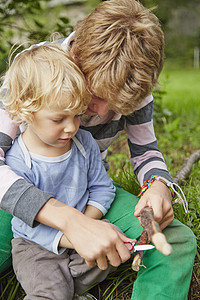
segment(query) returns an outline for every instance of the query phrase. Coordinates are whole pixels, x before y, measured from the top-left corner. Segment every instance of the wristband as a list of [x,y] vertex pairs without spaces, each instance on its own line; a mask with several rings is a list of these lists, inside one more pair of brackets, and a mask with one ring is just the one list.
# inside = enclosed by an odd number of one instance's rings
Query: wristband
[[160,176],[156,176],[155,180],[159,181],[165,184],[169,189],[171,193],[172,198],[173,200],[176,196],[176,194],[174,188],[173,189],[171,185],[174,184],[165,178]]
[[[137,197],[142,197],[145,192],[152,184],[155,180],[159,181],[165,184],[169,189],[171,193],[172,199],[174,200],[173,203],[179,203],[183,204],[184,209],[187,214],[189,212],[188,208],[188,204],[185,196],[182,190],[179,185],[173,182],[171,182],[165,178],[158,175],[154,175],[149,179],[151,180],[146,180],[143,185],[140,192]],[[175,197],[178,197],[176,200]],[[179,189],[180,193],[178,191]]]
[[141,190],[137,197],[139,197],[143,196],[143,195],[148,188],[151,187],[152,183],[156,180],[157,177],[158,179],[159,175],[153,175],[155,176],[151,176],[150,180],[148,180],[144,181],[144,182],[142,186]]

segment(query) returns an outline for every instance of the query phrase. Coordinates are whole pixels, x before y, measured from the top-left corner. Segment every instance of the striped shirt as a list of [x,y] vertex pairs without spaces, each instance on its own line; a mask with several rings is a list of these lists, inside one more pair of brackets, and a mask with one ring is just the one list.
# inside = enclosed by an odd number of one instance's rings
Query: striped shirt
[[111,111],[103,117],[96,116],[83,119],[81,123],[81,128],[90,131],[98,144],[102,155],[102,160],[106,160],[106,155],[107,149],[125,130],[127,134],[131,157],[131,162],[135,173],[138,177],[141,186],[145,180],[149,179],[153,175],[159,175],[171,180],[171,178],[169,174],[163,157],[157,146],[157,142],[154,131],[152,115],[153,113],[153,98],[150,94],[138,107],[131,115],[125,116],[115,113]]

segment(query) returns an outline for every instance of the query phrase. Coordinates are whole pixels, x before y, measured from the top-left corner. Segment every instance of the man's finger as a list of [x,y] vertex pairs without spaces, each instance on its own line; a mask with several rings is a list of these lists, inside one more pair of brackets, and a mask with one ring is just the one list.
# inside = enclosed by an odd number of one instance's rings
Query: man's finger
[[96,265],[96,261],[94,260],[87,260],[85,259],[86,264],[90,267],[95,267]]

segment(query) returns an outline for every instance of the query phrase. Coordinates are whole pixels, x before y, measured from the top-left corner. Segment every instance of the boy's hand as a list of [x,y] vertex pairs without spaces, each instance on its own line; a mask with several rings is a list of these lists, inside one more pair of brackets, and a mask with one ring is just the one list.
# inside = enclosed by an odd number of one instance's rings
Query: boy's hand
[[171,195],[170,191],[167,186],[163,183],[158,181],[154,181],[150,188],[146,190],[142,197],[140,199],[138,203],[135,208],[135,214],[134,212],[135,217],[139,217],[142,209],[147,206],[152,207],[155,221],[159,223],[161,231],[162,230],[166,227],[172,222],[174,218],[174,214],[171,202]]

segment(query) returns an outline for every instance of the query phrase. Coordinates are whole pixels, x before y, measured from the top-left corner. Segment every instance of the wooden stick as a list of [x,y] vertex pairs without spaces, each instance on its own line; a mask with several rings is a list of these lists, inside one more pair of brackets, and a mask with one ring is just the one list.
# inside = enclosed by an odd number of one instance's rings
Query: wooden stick
[[197,150],[197,151],[190,155],[189,157],[181,169],[177,173],[174,179],[174,182],[177,183],[181,180],[186,179],[187,179],[192,170],[193,164],[194,164],[200,160],[200,150]]
[[[132,264],[132,269],[135,271],[139,271],[139,267],[140,268],[143,257],[144,251],[137,251],[134,257]],[[143,230],[138,243],[136,244],[139,245],[144,245],[148,243],[149,243],[148,238],[147,232],[144,230]]]
[[[140,222],[143,229],[141,236],[139,240],[138,245],[143,245],[148,243],[151,241],[155,246],[157,250],[165,255],[170,255],[172,252],[172,248],[170,244],[167,241],[164,234],[161,231],[157,222],[155,220],[154,221],[152,208],[148,207],[146,207],[141,211],[140,218]],[[141,264],[143,256],[144,251],[137,251],[132,263],[132,269],[135,271],[139,271],[140,266],[142,266]]]
[[153,217],[153,213],[152,208],[148,207],[145,207],[141,212],[140,216],[141,220],[140,221],[141,225],[147,233],[148,237],[148,238],[155,246],[157,250],[167,256],[168,254],[169,256],[172,252],[172,248],[170,244],[167,241],[165,236],[161,231],[159,227],[159,224],[155,221]]

